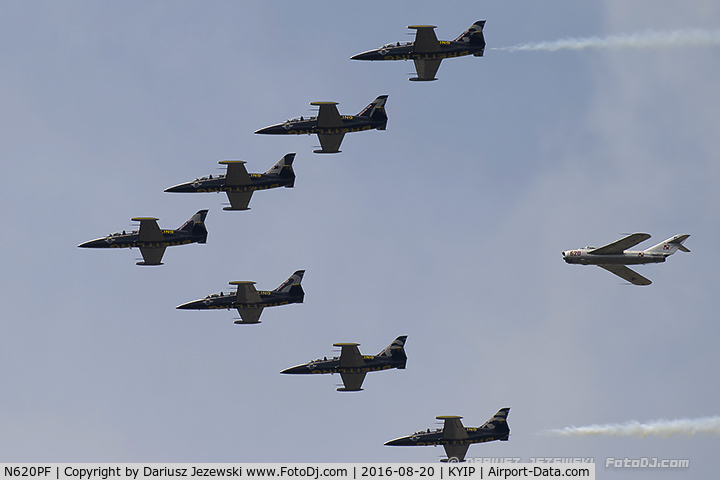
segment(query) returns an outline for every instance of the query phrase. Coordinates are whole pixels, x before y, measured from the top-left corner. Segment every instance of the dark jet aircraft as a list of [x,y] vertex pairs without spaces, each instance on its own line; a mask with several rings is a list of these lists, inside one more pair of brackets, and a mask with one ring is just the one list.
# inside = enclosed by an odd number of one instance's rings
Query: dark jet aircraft
[[452,41],[438,41],[434,31],[435,26],[429,25],[422,25],[408,26],[408,28],[416,30],[416,37],[414,42],[388,44],[377,49],[355,55],[350,59],[359,60],[414,60],[417,77],[408,79],[414,81],[429,81],[436,80],[435,75],[443,59],[464,56],[472,54],[477,57],[483,56],[486,44],[483,33],[483,29],[486,21],[482,20],[476,22],[456,39]]
[[294,186],[295,176],[292,165],[296,153],[288,153],[269,170],[262,174],[249,174],[244,166],[246,162],[239,160],[222,160],[217,163],[227,166],[227,173],[215,177],[211,175],[168,188],[164,192],[194,193],[199,192],[226,192],[231,205],[222,209],[227,210],[249,210],[248,205],[254,191],[282,187],[292,188]]
[[502,408],[490,419],[480,427],[464,427],[459,416],[438,416],[437,419],[444,420],[444,427],[440,429],[422,431],[384,443],[385,445],[394,446],[442,445],[448,458],[440,460],[444,462],[453,461],[463,462],[470,444],[481,443],[498,440],[507,442],[510,432],[507,422],[507,418],[510,408]]
[[384,106],[388,95],[381,95],[374,100],[357,115],[339,115],[335,102],[312,102],[311,105],[318,106],[319,111],[317,116],[294,118],[290,120],[255,131],[256,134],[317,134],[321,145],[321,150],[314,150],[314,153],[340,153],[339,147],[346,133],[375,129],[386,130],[387,117]]
[[340,373],[344,386],[337,391],[360,391],[367,372],[391,369],[393,368],[402,369],[406,367],[407,357],[404,350],[404,346],[407,336],[399,336],[393,342],[377,355],[360,355],[357,343],[336,343],[332,346],[341,347],[340,357],[318,359],[308,363],[283,370],[283,374],[329,374]]
[[596,265],[614,274],[635,285],[651,285],[651,281],[626,266],[631,265],[665,262],[667,258],[678,250],[685,252],[691,251],[682,244],[690,235],[676,235],[660,243],[645,250],[637,251],[626,250],[650,238],[648,233],[634,233],[614,242],[598,248],[594,247],[586,247],[575,250],[562,251],[564,261],[569,264]]
[[301,283],[305,270],[298,270],[273,291],[257,291],[254,286],[255,282],[249,281],[233,281],[228,284],[237,286],[237,291],[209,295],[202,299],[189,302],[178,306],[177,309],[237,309],[241,317],[235,324],[255,324],[260,323],[259,318],[264,308],[295,303],[303,303],[304,293]]
[[158,226],[156,217],[137,217],[130,220],[140,222],[139,230],[135,230],[130,233],[114,233],[105,237],[83,243],[77,246],[83,248],[139,248],[144,260],[135,264],[140,265],[162,265],[161,261],[167,246],[183,245],[193,243],[206,243],[207,233],[204,223],[208,210],[200,210],[176,230],[165,229],[161,230]]

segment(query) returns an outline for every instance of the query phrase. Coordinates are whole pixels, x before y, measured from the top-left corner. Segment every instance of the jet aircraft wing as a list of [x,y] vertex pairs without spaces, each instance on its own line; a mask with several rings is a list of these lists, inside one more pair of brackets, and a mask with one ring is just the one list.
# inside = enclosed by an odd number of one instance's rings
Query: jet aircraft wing
[[[444,415],[435,418],[446,421],[444,426],[443,424],[443,440],[464,440],[468,438],[467,432],[460,419],[463,417],[458,417],[454,415]],[[444,443],[445,453],[448,457],[448,460],[456,457],[458,462],[462,462],[465,458],[469,444],[461,445],[455,445]]]
[[[233,281],[228,283],[232,285],[237,285],[237,294],[236,301],[240,304],[248,304],[261,303],[262,299],[254,286],[255,282],[249,281]],[[259,319],[264,308],[263,306],[254,307],[245,307],[237,308],[239,315],[240,313],[241,320],[235,322],[236,324],[259,323]]]
[[317,134],[321,144],[321,150],[314,150],[314,153],[336,153],[340,152],[339,148],[344,137],[344,133],[338,134]]
[[249,209],[248,205],[251,199],[253,192],[226,192],[231,205],[230,207],[224,207],[223,210],[247,210]]
[[311,102],[311,105],[320,107],[317,118],[317,128],[339,128],[344,126],[344,123],[336,107],[337,102]]
[[[435,418],[444,420],[443,433],[443,440],[464,440],[468,438],[467,432],[461,421],[462,417],[456,416],[439,416]],[[448,460],[455,458],[459,461],[463,461],[469,447],[469,444],[459,445],[444,443],[443,446],[448,457]]]
[[644,233],[634,233],[621,239],[588,252],[597,255],[601,255],[620,254],[624,251],[650,238],[651,235]]
[[246,162],[239,160],[223,160],[217,163],[227,165],[226,180],[226,186],[244,186],[252,184],[251,178],[244,165]]
[[161,231],[157,223],[158,218],[148,217],[137,217],[130,219],[133,221],[139,221],[140,223],[138,241],[140,242],[147,243],[160,242],[164,240],[164,236]]
[[464,461],[465,456],[469,447],[469,444],[459,445],[452,445],[444,444],[443,446],[445,450],[448,460],[453,459],[457,459],[458,463]]
[[623,265],[611,264],[599,264],[598,266],[614,274],[635,285],[641,285],[639,286],[649,285],[652,283],[650,280],[644,277],[633,270]]
[[437,38],[434,31],[435,26],[429,25],[416,25],[414,26],[408,26],[408,28],[416,30],[416,38],[414,44],[414,53],[432,53],[441,51],[440,43]]
[[441,63],[441,59],[433,60],[414,59],[415,68],[419,80],[434,80],[438,69]]
[[467,432],[461,421],[462,417],[456,416],[438,416],[437,419],[444,420],[443,435],[443,440],[463,440],[468,438]]
[[362,390],[361,386],[367,373],[363,372],[364,373],[341,373],[341,377],[344,385],[344,387],[337,390],[342,391],[358,391]]
[[161,261],[165,251],[167,247],[161,246],[163,247],[140,247],[140,251],[143,257],[144,262],[137,262],[137,265],[162,265]]
[[261,303],[262,299],[257,291],[254,286],[255,282],[249,281],[233,281],[228,283],[232,285],[237,285],[237,303],[245,304],[250,303]]
[[357,343],[336,343],[332,345],[341,347],[341,352],[338,366],[346,368],[355,368],[364,367],[365,363],[359,351]]
[[263,310],[263,307],[259,307],[255,308],[239,308],[237,309],[240,315],[241,319],[234,322],[236,324],[245,324],[260,323],[259,319]]

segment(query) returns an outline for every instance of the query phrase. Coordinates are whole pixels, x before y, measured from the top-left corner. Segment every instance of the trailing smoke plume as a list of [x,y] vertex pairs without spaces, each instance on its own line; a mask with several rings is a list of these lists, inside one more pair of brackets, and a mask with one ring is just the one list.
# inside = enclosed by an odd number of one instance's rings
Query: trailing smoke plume
[[614,35],[606,37],[571,38],[552,41],[527,43],[509,47],[501,47],[496,50],[515,52],[520,51],[545,51],[624,48],[686,47],[693,46],[720,46],[720,30],[687,29],[667,32],[659,32],[649,31],[642,33]]
[[545,434],[565,436],[596,436],[639,437],[644,438],[648,436],[670,437],[675,435],[692,436],[696,434],[711,434],[720,435],[720,416],[693,419],[659,420],[643,424],[636,421],[620,424],[595,425],[580,427],[569,427],[547,431]]

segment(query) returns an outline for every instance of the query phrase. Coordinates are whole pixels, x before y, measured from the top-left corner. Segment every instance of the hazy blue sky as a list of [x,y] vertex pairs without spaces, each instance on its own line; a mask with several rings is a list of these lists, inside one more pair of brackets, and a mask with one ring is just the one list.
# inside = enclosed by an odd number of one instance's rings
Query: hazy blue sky
[[[523,1],[471,2],[156,2],[3,2],[0,6],[0,155],[0,200],[5,216],[0,283],[3,393],[0,402],[0,461],[171,462],[433,462],[443,454],[442,448],[384,448],[383,442],[433,425],[436,414],[462,414],[466,425],[480,425],[500,407],[510,406],[511,441],[471,446],[468,457],[590,456],[598,462],[598,477],[710,478],[717,470],[718,436],[654,438],[555,437],[542,432],[567,426],[719,415],[717,282],[720,206],[719,46],[511,53],[493,48],[558,39],[695,28],[716,31],[720,28],[720,5],[715,1]],[[412,40],[406,25],[434,23],[439,39],[453,39],[476,20],[486,19],[487,55],[443,61],[436,82],[408,82],[412,62],[350,62],[349,56],[394,41]],[[336,100],[341,113],[356,113],[379,94],[387,94],[388,130],[346,135],[340,155],[315,155],[316,137],[254,136],[254,130],[310,111],[309,101]],[[690,255],[680,252],[661,265],[637,267],[654,285],[635,288],[599,268],[564,265],[561,250],[608,243],[631,231],[653,234],[647,247],[677,233],[689,233]],[[249,212],[222,212],[225,196],[166,194],[162,189],[218,170],[217,160],[239,157],[252,173],[265,171],[288,152],[297,152],[295,188],[255,193]],[[200,208],[208,208],[208,244],[168,248],[162,268],[135,267],[138,251],[87,251],[75,245],[132,226],[131,216],[157,216],[161,227],[176,228]],[[376,353],[399,335],[407,335],[408,369],[368,374],[361,394],[336,393],[337,376],[298,377],[279,375],[281,369],[333,352],[333,342],[358,342],[362,352]],[[275,288],[296,269],[305,269],[305,304],[266,309],[258,326],[233,326],[234,311],[176,311],[174,306],[227,288],[230,280],[254,280],[259,288]],[[691,458],[691,472],[604,471],[607,457]]]

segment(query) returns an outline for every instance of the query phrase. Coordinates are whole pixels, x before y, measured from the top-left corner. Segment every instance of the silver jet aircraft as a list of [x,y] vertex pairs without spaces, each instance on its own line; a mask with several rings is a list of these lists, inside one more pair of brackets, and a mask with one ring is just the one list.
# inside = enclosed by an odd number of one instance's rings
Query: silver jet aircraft
[[614,274],[635,285],[651,285],[651,281],[626,266],[633,265],[665,262],[666,258],[677,251],[690,252],[682,243],[691,235],[676,235],[666,240],[645,250],[626,250],[650,238],[648,233],[634,233],[619,240],[598,248],[592,247],[586,247],[574,250],[563,251],[562,256],[567,264],[596,265]]

